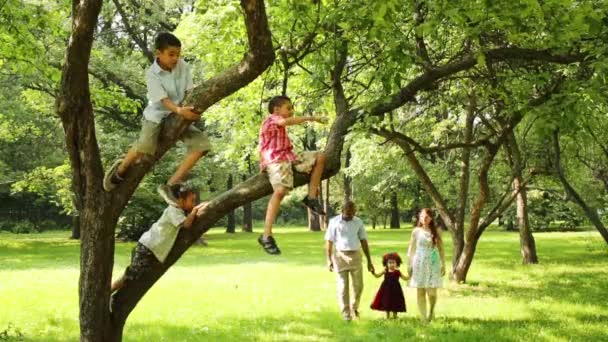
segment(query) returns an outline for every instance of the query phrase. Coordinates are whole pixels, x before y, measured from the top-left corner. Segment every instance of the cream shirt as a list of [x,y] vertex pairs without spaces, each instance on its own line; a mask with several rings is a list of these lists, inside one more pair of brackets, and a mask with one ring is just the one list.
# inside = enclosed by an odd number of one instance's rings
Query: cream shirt
[[151,250],[160,262],[164,262],[166,258],[173,246],[180,228],[179,226],[186,219],[186,215],[182,209],[171,206],[167,206],[159,220],[154,223],[150,229],[143,234],[139,240],[139,242]]

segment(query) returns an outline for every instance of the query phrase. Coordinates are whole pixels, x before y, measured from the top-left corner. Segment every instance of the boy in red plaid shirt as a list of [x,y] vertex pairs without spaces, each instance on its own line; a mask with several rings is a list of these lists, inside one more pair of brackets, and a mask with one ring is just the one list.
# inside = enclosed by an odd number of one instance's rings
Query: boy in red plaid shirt
[[325,215],[317,198],[320,183],[325,161],[325,156],[322,152],[314,151],[307,151],[298,155],[294,154],[292,145],[286,130],[286,126],[301,124],[310,121],[326,123],[327,119],[323,117],[293,117],[293,105],[288,96],[275,96],[269,101],[268,108],[270,114],[262,124],[259,135],[260,161],[260,169],[268,174],[269,179],[274,191],[269,201],[265,219],[264,233],[257,240],[268,254],[281,254],[272,235],[272,225],[277,216],[281,201],[293,187],[293,167],[297,172],[311,173],[307,196],[301,201],[314,212],[320,215]]

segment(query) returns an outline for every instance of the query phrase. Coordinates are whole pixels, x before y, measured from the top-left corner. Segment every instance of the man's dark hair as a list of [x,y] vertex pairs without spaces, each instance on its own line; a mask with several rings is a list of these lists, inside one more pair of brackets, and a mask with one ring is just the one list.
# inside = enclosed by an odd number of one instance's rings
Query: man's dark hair
[[349,200],[347,201],[345,201],[342,206],[342,210],[352,209],[356,209],[355,203],[353,201]]
[[275,107],[278,107],[282,105],[287,102],[291,102],[291,100],[289,97],[282,95],[278,95],[280,96],[275,96],[271,98],[268,104],[268,109],[269,113],[273,113]]
[[169,47],[181,47],[181,41],[174,35],[168,32],[161,32],[156,36],[155,41],[155,49],[161,51],[168,48]]

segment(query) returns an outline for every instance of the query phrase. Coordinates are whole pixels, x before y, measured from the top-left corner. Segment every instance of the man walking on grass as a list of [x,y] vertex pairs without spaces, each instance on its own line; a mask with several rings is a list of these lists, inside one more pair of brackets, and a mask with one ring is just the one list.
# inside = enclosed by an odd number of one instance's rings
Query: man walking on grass
[[[337,276],[337,289],[342,317],[344,320],[349,321],[354,317],[359,317],[359,313],[358,309],[363,287],[362,260],[360,250],[362,248],[367,260],[367,270],[373,273],[374,269],[370,256],[366,232],[362,220],[355,216],[356,210],[355,204],[351,200],[344,203],[341,214],[331,219],[325,235],[326,245],[327,266],[330,272],[335,271]],[[349,276],[352,281],[353,295],[351,299],[349,284]]]

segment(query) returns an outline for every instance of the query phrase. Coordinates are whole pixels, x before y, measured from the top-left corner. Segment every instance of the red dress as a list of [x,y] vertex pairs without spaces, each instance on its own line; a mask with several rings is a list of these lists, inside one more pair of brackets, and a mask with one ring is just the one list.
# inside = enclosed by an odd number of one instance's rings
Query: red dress
[[399,282],[400,275],[401,275],[400,271],[396,270],[392,272],[385,271],[384,279],[371,305],[371,309],[380,311],[399,312],[406,312],[406,306],[402,288]]

